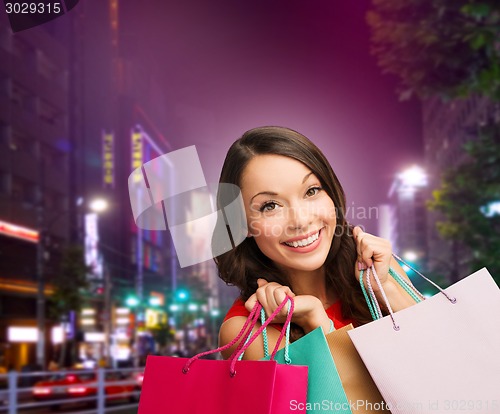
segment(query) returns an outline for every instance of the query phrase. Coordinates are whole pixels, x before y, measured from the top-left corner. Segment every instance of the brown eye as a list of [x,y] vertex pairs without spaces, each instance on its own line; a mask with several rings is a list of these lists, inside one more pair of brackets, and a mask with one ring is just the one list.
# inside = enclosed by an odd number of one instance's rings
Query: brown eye
[[306,196],[310,197],[314,196],[320,192],[322,190],[321,187],[319,187],[315,186],[317,187],[312,187],[307,190],[306,195]]
[[271,211],[276,209],[278,205],[277,203],[273,202],[267,202],[260,207],[259,211],[262,212]]

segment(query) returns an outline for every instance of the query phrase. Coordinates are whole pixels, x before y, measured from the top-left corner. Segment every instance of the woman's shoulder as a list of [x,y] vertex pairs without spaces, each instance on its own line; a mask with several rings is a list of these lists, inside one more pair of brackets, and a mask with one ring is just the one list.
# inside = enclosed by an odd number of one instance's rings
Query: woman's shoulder
[[224,319],[223,322],[225,322],[229,319],[236,316],[241,316],[245,317],[245,318],[249,316],[250,312],[246,309],[245,304],[241,297],[238,297],[233,303],[229,310],[228,310]]

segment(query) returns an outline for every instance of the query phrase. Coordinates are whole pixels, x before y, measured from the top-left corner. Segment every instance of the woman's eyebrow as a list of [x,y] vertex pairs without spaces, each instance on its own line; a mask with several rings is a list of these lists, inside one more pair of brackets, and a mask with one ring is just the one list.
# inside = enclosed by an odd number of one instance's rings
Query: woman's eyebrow
[[251,198],[250,202],[252,202],[252,200],[256,197],[260,195],[264,195],[277,196],[278,194],[278,193],[267,191],[263,191],[265,192],[260,192],[256,194]]
[[[258,196],[261,195],[277,196],[278,194],[278,193],[267,191],[256,193],[250,200],[251,203],[253,199]],[[307,180],[313,173],[312,171],[305,175],[305,176],[303,179],[302,184],[304,184]]]

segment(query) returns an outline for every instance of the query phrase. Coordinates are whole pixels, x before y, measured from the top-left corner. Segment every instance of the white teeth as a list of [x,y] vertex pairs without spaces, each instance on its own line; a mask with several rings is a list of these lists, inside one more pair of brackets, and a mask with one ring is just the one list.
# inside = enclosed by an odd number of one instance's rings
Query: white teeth
[[319,238],[319,232],[317,232],[317,233],[305,239],[304,239],[297,241],[289,242],[285,242],[286,245],[296,248],[300,246],[300,247],[304,247],[309,245]]

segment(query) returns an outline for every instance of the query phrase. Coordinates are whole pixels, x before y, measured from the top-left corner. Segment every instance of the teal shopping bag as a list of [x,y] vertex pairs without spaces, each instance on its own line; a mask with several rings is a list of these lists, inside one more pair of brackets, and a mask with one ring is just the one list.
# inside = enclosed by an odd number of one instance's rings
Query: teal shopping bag
[[[318,328],[289,345],[289,359],[293,365],[303,365],[308,366],[308,383],[307,404],[306,408],[308,413],[348,413],[352,414],[351,407],[342,385],[341,381],[322,328]],[[281,349],[275,356],[275,360],[279,363],[286,364],[285,357],[285,349]],[[294,408],[291,402],[291,411]]]

